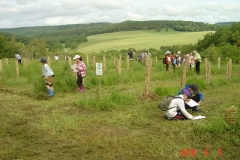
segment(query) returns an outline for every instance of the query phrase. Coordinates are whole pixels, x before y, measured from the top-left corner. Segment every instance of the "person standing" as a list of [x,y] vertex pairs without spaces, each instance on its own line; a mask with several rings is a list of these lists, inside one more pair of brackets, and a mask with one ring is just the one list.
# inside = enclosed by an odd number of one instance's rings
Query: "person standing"
[[193,56],[195,61],[196,71],[197,74],[200,74],[200,70],[201,58],[200,54],[195,51],[193,51]]
[[138,55],[138,62],[141,62],[142,56],[140,52]]
[[76,82],[79,87],[80,94],[81,93],[84,91],[84,87],[82,83],[84,76],[85,78],[86,72],[86,67],[82,60],[82,57],[79,55],[75,55],[73,59],[75,60],[76,67],[77,73],[77,80]]
[[166,67],[166,71],[168,71],[170,63],[171,63],[170,52],[171,51],[167,51],[165,55],[165,61]]
[[21,64],[21,56],[19,54],[15,54],[15,57],[19,64]]
[[177,59],[175,57],[175,53],[173,51],[172,54],[170,58],[171,58],[171,65],[172,63],[173,70],[175,70],[177,62]]
[[130,49],[128,53],[129,59],[131,61],[133,61],[133,49]]
[[57,54],[55,54],[54,59],[56,61],[58,61],[59,58]]
[[190,71],[194,66],[194,58],[191,52],[189,55],[189,63]]
[[54,79],[54,74],[52,70],[48,64],[47,65],[47,61],[46,58],[41,58],[40,62],[42,63],[42,77],[45,77],[45,84],[49,94],[47,95],[50,97],[54,95],[53,83],[55,78]]

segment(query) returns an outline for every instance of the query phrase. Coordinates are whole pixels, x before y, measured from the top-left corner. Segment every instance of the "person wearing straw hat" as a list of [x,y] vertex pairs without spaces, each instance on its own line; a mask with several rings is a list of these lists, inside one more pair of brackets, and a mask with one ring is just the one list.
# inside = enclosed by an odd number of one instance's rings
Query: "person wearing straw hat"
[[45,84],[49,94],[47,95],[50,97],[54,95],[53,83],[54,81],[54,74],[52,70],[48,64],[47,65],[47,61],[46,58],[41,58],[40,62],[42,63],[42,73],[43,73],[42,77],[45,77]]

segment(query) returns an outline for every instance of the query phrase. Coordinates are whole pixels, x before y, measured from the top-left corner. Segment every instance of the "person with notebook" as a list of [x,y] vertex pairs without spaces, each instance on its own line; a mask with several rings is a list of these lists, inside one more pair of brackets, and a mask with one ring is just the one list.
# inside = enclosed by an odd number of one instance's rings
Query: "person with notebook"
[[181,98],[174,98],[171,102],[169,106],[167,111],[165,112],[165,116],[168,120],[177,119],[181,119],[181,120],[185,119],[189,119],[194,120],[194,116],[187,112],[186,108],[185,110],[185,105],[184,101],[186,101],[191,95],[189,90],[188,89],[184,89],[182,90],[180,95],[177,96]]

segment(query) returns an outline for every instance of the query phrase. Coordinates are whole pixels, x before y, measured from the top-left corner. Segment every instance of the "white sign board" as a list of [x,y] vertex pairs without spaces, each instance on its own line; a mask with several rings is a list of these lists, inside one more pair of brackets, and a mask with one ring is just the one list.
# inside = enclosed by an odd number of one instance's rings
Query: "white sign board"
[[96,63],[96,75],[102,75],[103,71],[102,70],[102,63]]

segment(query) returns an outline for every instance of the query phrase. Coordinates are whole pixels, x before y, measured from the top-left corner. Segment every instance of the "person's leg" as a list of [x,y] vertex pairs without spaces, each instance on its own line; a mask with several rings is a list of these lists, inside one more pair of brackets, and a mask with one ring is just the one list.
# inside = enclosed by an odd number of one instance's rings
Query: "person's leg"
[[177,115],[173,117],[173,119],[177,119],[182,120],[187,119],[182,113],[179,109],[177,112]]
[[200,72],[200,62],[196,62],[196,73],[199,74]]
[[166,64],[166,70],[167,72],[169,68],[169,64]]
[[81,90],[80,92],[83,92],[84,91],[83,80],[84,77],[82,77],[82,81]]
[[53,91],[51,87],[52,87],[52,85],[46,84],[46,88],[48,89],[48,94],[49,92],[48,96],[53,96],[54,95]]
[[78,78],[76,82],[79,87],[80,92],[83,92],[82,80],[82,76],[80,75],[78,75]]

